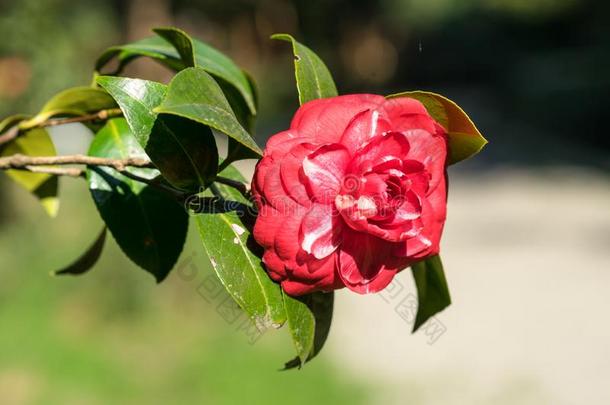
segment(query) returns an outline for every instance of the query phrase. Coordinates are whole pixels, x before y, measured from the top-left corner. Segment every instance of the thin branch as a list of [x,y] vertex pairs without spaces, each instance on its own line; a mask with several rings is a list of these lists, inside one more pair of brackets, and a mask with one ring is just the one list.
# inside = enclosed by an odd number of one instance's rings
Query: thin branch
[[113,159],[99,158],[80,155],[45,157],[33,157],[21,155],[13,155],[9,157],[0,158],[0,170],[18,170],[27,171],[35,173],[44,173],[57,176],[80,177],[85,177],[85,171],[83,168],[69,167],[48,167],[49,164],[55,166],[60,165],[81,164],[90,167],[111,167],[127,178],[149,185],[165,192],[169,193],[180,201],[184,198],[184,193],[171,187],[163,183],[157,178],[150,179],[139,176],[127,170],[129,167],[144,168],[153,168],[152,163],[146,159],[139,158]]
[[232,187],[239,191],[246,199],[250,199],[250,189],[249,185],[243,183],[232,179],[220,176],[216,176],[215,179],[216,182]]
[[122,111],[119,108],[113,109],[102,110],[95,113],[74,117],[49,119],[48,119],[30,127],[21,128],[19,123],[7,130],[4,134],[0,135],[0,145],[7,143],[18,137],[21,131],[24,131],[36,128],[41,128],[67,124],[81,122],[104,121],[110,118],[122,115]]
[[156,177],[152,179],[145,178],[137,175],[125,169],[126,170],[118,170],[122,175],[135,181],[143,183],[149,185],[158,189],[169,193],[173,196],[177,198],[181,202],[185,197],[185,193],[174,188],[161,182],[160,177]]
[[54,167],[32,166],[26,166],[22,168],[13,169],[16,170],[21,170],[28,171],[34,173],[42,173],[59,176],[65,176],[78,178],[79,177],[84,177],[84,170],[77,168],[60,168]]
[[19,127],[18,125],[14,125],[5,132],[4,134],[0,135],[0,145],[2,145],[11,141],[16,138],[19,134]]
[[0,158],[0,170],[17,169],[22,169],[34,166],[76,165],[99,166],[111,167],[120,172],[124,171],[126,167],[153,168],[152,162],[145,158],[130,157],[123,159],[116,159],[95,157],[83,155],[74,155],[54,156],[36,157],[16,154],[6,157]]
[[37,125],[37,127],[47,127],[67,124],[72,123],[84,122],[97,121],[104,121],[110,118],[122,115],[122,111],[117,108],[115,109],[102,110],[95,113],[80,116],[64,118],[50,119],[44,121]]

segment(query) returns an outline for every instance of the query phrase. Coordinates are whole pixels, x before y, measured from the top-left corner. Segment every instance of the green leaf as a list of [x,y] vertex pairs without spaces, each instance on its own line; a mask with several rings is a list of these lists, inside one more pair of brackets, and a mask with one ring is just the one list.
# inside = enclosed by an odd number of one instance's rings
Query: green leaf
[[157,113],[162,113],[176,115],[196,121],[215,129],[227,135],[259,156],[263,153],[251,137],[239,123],[222,91],[213,78],[200,68],[188,68],[178,73],[169,84],[166,97],[161,105],[154,109]]
[[293,48],[296,82],[299,95],[299,100],[301,105],[312,100],[322,98],[333,97],[337,95],[337,90],[331,74],[326,66],[323,62],[312,50],[298,42],[290,35],[286,34],[274,34],[270,38],[291,42]]
[[[280,286],[271,280],[261,265],[261,261],[257,254],[259,248],[252,238],[250,227],[243,213],[232,211],[232,212],[196,215],[196,220],[204,248],[218,277],[228,292],[253,321],[259,330],[263,330],[269,327],[279,328],[286,320],[286,314],[284,308]],[[217,186],[225,197],[240,203],[248,203],[235,189],[222,185]],[[230,165],[220,175],[244,182],[244,178]]]
[[127,44],[108,48],[96,61],[95,70],[99,72],[115,57],[118,59],[118,67],[112,74],[119,74],[126,65],[135,59],[142,56],[152,58],[169,67],[174,70],[180,70],[185,67],[183,62],[179,59],[179,55],[174,47],[161,37],[153,36]]
[[[119,61],[119,65],[115,74],[121,71],[123,67],[135,58],[143,56],[150,57],[170,68],[177,71],[193,66],[198,66],[204,69],[215,78],[224,80],[236,89],[244,100],[252,115],[256,115],[255,99],[251,85],[245,73],[229,58],[214,48],[202,42],[191,38],[182,31],[170,28],[158,28],[154,30],[159,36],[151,37],[125,45],[112,47],[107,50],[101,55],[96,64],[96,70],[100,71],[109,61],[116,57]],[[190,38],[194,55],[194,65],[188,50],[188,42]]]
[[440,124],[444,127],[447,132],[449,145],[449,149],[448,164],[453,164],[477,154],[488,142],[481,134],[467,114],[454,102],[443,96],[435,93],[420,91],[410,91],[391,95],[386,98],[409,97],[419,100],[426,108],[431,116]]
[[[170,195],[151,186],[127,177],[110,168],[90,168],[86,171],[90,192],[100,214],[114,238],[125,254],[138,265],[153,275],[158,282],[162,281],[172,269],[183,247],[188,227],[188,216],[184,208]],[[146,158],[146,154],[130,131],[125,118],[111,119],[96,135],[89,149],[89,156],[120,159],[131,157]],[[129,168],[130,173],[150,180],[159,175],[156,169]]]
[[195,56],[196,66],[200,67],[216,78],[222,79],[235,87],[242,96],[252,115],[257,114],[254,90],[245,72],[240,69],[232,60],[214,48],[200,41],[193,40]]
[[413,329],[413,333],[430,318],[451,304],[451,300],[443,269],[442,263],[439,255],[435,255],[411,266],[412,271],[418,293],[418,310]]
[[316,292],[307,295],[295,298],[291,297],[284,293],[284,300],[289,328],[297,354],[297,357],[285,364],[285,369],[289,369],[301,366],[312,359],[317,355],[324,345],[329,333],[332,320],[334,297],[334,292]]
[[165,96],[168,88],[163,84],[146,80],[109,76],[98,76],[95,81],[107,91],[118,104],[134,135],[144,149],[148,143],[150,134],[157,116],[153,109],[161,103]]
[[159,27],[152,30],[172,45],[178,53],[181,59],[187,67],[195,67],[195,59],[192,39],[183,31],[179,29],[171,27]]
[[[58,181],[57,177],[42,173],[34,173],[18,170],[7,170],[6,174],[16,182],[36,196],[49,216],[56,217],[59,208],[58,189]],[[25,132],[3,147],[0,152],[0,157],[5,157],[17,154],[21,154],[29,156],[56,156],[56,151],[54,145],[46,130],[39,128]]]
[[0,121],[0,134],[1,134],[20,122],[24,120],[26,120],[30,118],[30,116],[22,114],[17,114],[15,115],[9,116]]
[[[304,364],[307,360],[313,349],[315,334],[315,317],[313,313],[309,308],[306,303],[297,298],[295,298],[283,293],[284,303],[287,319],[288,326],[297,355],[297,365]],[[286,364],[285,368],[290,368],[295,367],[291,364],[295,361],[291,361]]]
[[102,110],[116,108],[117,106],[113,98],[102,89],[89,87],[76,87],[62,91],[49,100],[43,107],[41,111],[33,118],[22,125],[24,129],[31,128],[52,117],[61,116],[80,116],[96,112]]
[[94,242],[77,260],[66,267],[53,273],[55,275],[77,275],[84,274],[92,268],[98,260],[102,253],[106,238],[107,228],[104,227]]
[[218,153],[213,136],[209,128],[189,119],[165,114],[159,115],[153,109],[162,102],[167,92],[167,86],[151,81],[109,76],[98,76],[96,81],[111,94],[119,105],[135,137],[164,177],[174,186],[184,190],[193,191],[206,186],[216,175],[218,168]]
[[[225,95],[232,109],[241,125],[252,135],[254,132],[254,121],[255,116],[251,114],[249,109],[243,98],[234,87],[231,86],[221,79],[217,79],[218,83]],[[229,138],[228,143],[228,153],[221,166],[222,169],[235,161],[243,159],[259,159],[260,155],[244,146],[233,138]],[[249,81],[251,86],[254,97],[255,107],[258,103],[255,84],[251,77],[247,75]]]

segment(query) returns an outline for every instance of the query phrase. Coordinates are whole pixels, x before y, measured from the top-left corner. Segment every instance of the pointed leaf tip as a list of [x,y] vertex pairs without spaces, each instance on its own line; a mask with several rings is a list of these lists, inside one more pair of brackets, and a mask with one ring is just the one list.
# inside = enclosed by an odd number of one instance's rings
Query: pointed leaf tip
[[95,265],[102,253],[106,238],[107,228],[104,227],[94,242],[75,262],[60,270],[54,272],[51,274],[57,276],[66,275],[79,275],[87,272]]
[[423,260],[411,266],[412,272],[418,292],[418,309],[415,322],[413,328],[413,332],[417,331],[427,320],[450,305],[451,301],[450,295],[441,260],[439,255],[436,255]]
[[301,105],[312,100],[322,98],[333,97],[338,94],[334,81],[330,72],[320,57],[309,48],[295,40],[291,35],[283,33],[280,33],[271,35],[271,39],[281,40],[291,42],[293,50],[296,82],[299,95],[299,100]]

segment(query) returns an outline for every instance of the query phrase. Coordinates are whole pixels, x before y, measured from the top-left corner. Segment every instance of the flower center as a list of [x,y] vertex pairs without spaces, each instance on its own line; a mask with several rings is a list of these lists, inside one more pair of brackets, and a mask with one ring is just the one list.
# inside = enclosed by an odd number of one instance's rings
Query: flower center
[[346,195],[337,195],[335,199],[335,205],[339,211],[346,211],[358,218],[371,218],[378,214],[378,208],[373,198],[366,196],[361,196],[357,199],[348,194]]

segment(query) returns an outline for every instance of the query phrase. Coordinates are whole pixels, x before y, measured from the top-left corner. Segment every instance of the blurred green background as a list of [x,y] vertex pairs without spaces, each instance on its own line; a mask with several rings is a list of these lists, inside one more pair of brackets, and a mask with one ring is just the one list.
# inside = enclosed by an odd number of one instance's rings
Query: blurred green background
[[[319,358],[300,371],[277,372],[293,354],[286,331],[265,333],[253,346],[235,324],[229,324],[197,290],[210,270],[196,235],[191,232],[180,263],[193,259],[197,276],[189,281],[175,272],[161,285],[125,259],[112,239],[93,272],[77,279],[49,277],[48,272],[71,262],[94,238],[102,225],[82,181],[62,178],[60,215],[51,221],[34,199],[4,176],[0,176],[0,358],[0,404],[208,403],[213,404],[252,403],[573,403],[576,398],[602,404],[610,400],[596,382],[610,376],[609,330],[596,324],[608,306],[608,277],[599,271],[608,269],[610,139],[602,127],[610,84],[610,46],[609,3],[599,0],[392,0],[370,1],[131,0],[127,1],[0,0],[0,117],[19,112],[35,112],[51,95],[67,87],[90,83],[94,60],[106,47],[147,36],[152,26],[175,25],[226,52],[255,77],[261,97],[256,139],[262,146],[268,136],[286,127],[298,104],[290,54],[285,44],[268,40],[273,32],[289,32],[318,52],[329,65],[341,93],[368,92],[384,94],[418,88],[440,92],[462,105],[490,142],[484,153],[450,171],[454,177],[444,255],[455,304],[443,314],[448,336],[431,347],[409,334],[409,327],[382,301],[338,294],[338,308],[328,347]],[[167,82],[171,73],[143,59],[129,67],[124,74]],[[565,327],[576,319],[580,328]]]

